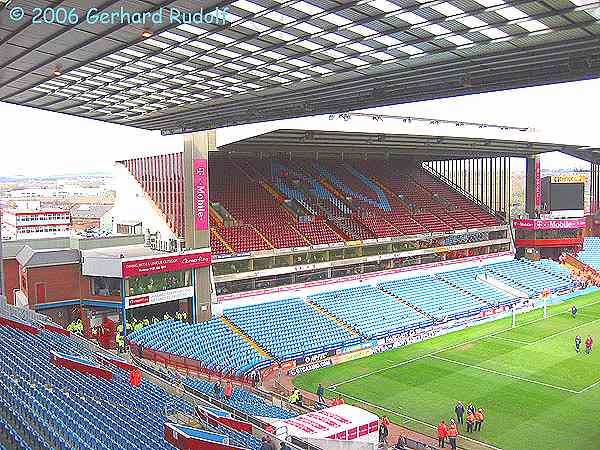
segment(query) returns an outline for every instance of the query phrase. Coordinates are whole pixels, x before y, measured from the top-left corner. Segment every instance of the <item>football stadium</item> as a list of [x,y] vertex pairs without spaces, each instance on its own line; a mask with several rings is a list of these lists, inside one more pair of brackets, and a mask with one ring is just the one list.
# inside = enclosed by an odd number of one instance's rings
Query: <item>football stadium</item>
[[[113,165],[115,201],[110,211],[110,232],[100,237],[76,235],[0,241],[0,449],[45,450],[227,450],[381,450],[386,449],[599,450],[600,431],[594,422],[600,410],[600,356],[593,344],[600,331],[600,147],[496,120],[475,122],[372,112],[373,108],[600,78],[600,3],[592,1],[412,0],[238,0],[234,1],[134,0],[85,1],[0,0],[0,102],[68,118],[156,132],[155,149],[123,148]],[[543,174],[542,157],[557,153],[586,162],[587,173]],[[9,225],[23,233],[48,231],[56,212],[29,219],[13,214]],[[522,204],[513,201],[514,163],[524,166]],[[183,136],[180,152],[161,151],[161,136]],[[168,22],[174,10],[201,23]],[[161,19],[125,24],[113,19],[124,16]],[[91,10],[113,21],[85,21]]]

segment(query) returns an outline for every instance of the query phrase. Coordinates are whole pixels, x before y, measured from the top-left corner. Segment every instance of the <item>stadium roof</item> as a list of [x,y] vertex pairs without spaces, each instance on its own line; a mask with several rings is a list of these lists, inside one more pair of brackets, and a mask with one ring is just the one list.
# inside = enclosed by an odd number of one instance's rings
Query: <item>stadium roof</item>
[[537,142],[479,137],[359,132],[289,129],[280,129],[220,146],[219,151],[235,153],[261,153],[265,155],[290,154],[294,157],[308,157],[313,158],[318,154],[322,157],[326,155],[339,157],[342,153],[347,156],[356,155],[372,157],[377,156],[401,156],[424,160],[433,160],[482,157],[524,157],[547,152],[560,151],[587,160],[595,154],[600,158],[600,149],[591,149],[582,146]]
[[[32,7],[56,6],[56,1],[28,0],[24,2],[26,17],[18,21],[7,19],[7,11],[0,11],[0,101],[170,133],[187,132],[231,125],[359,109],[441,97],[574,80],[600,77],[600,25],[596,0],[549,0],[545,1],[461,0],[444,1],[408,0],[206,0],[88,0],[84,11],[77,2],[65,2],[67,8],[75,7],[80,20],[73,25],[31,24]],[[126,22],[91,24],[85,19],[87,11],[95,7],[104,12],[162,12],[160,24],[132,25]],[[202,5],[205,12],[217,7],[230,9],[227,23],[215,14],[212,24],[179,25],[170,20],[171,11],[198,11]]]

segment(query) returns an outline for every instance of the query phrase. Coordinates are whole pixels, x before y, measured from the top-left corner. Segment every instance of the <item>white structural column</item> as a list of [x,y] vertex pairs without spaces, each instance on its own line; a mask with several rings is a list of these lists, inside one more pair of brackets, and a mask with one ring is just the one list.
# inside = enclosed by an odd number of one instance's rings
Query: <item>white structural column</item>
[[[216,130],[210,130],[185,135],[184,140],[183,168],[184,172],[184,206],[185,228],[185,249],[210,249],[210,224],[209,215],[208,167],[209,151],[216,151]],[[195,269],[195,288],[196,306],[195,317],[198,322],[209,320],[212,315],[211,304],[216,298],[212,281],[212,266]]]

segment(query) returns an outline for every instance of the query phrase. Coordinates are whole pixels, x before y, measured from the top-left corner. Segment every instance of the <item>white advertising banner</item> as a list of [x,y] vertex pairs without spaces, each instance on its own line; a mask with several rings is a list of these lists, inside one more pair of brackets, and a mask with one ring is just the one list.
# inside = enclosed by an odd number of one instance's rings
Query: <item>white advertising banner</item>
[[169,290],[128,297],[125,298],[125,308],[130,309],[178,300],[193,297],[194,293],[194,286],[188,286],[186,287],[178,288]]

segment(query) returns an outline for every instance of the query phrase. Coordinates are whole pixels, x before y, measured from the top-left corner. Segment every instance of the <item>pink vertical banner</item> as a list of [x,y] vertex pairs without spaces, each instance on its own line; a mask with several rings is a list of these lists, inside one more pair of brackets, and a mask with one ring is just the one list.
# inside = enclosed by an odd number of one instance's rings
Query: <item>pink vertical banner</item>
[[535,209],[538,210],[540,209],[541,201],[541,176],[540,159],[538,158],[535,162]]
[[198,230],[209,230],[209,209],[208,186],[208,165],[206,159],[194,159],[194,199],[195,229]]

